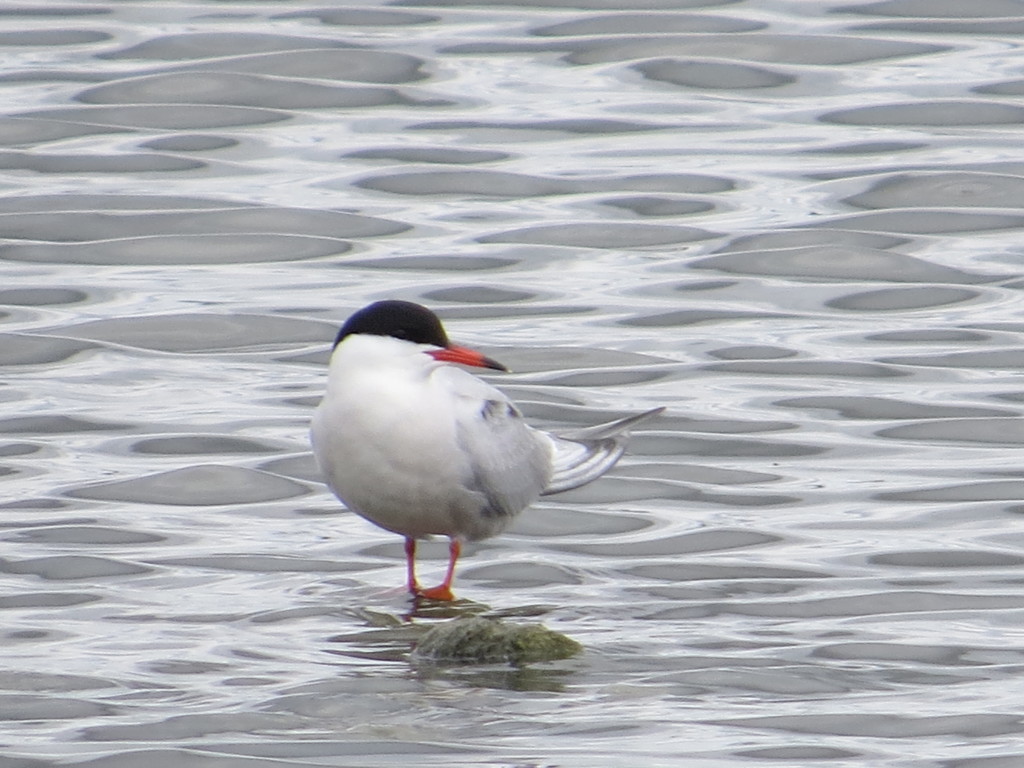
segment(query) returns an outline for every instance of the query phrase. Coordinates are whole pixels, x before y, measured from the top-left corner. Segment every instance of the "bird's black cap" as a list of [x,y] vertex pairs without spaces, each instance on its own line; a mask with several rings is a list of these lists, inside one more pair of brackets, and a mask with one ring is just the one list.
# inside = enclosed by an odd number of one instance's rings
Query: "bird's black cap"
[[394,300],[384,300],[368,305],[350,316],[341,328],[335,341],[335,347],[348,336],[354,334],[363,334],[389,336],[419,344],[428,344],[440,347],[448,347],[450,342],[439,318],[429,309],[413,302]]

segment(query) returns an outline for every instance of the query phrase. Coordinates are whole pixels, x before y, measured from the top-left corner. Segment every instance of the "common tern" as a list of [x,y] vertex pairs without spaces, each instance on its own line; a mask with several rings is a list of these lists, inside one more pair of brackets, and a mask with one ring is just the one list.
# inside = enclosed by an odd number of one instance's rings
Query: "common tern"
[[[438,317],[431,310],[409,301],[378,301],[354,313],[339,330],[331,356],[325,394],[312,419],[311,437],[315,456],[330,489],[350,509],[376,525],[405,537],[408,589],[414,596],[453,601],[451,586],[462,543],[491,537],[503,531],[523,509],[542,496],[575,488],[596,479],[609,470],[623,454],[630,429],[664,411],[663,407],[561,436],[530,427],[510,399],[493,386],[452,363],[500,371],[508,369],[478,351],[451,343]],[[449,558],[445,578],[438,587],[422,588],[415,577],[416,540],[440,534],[449,538]]]

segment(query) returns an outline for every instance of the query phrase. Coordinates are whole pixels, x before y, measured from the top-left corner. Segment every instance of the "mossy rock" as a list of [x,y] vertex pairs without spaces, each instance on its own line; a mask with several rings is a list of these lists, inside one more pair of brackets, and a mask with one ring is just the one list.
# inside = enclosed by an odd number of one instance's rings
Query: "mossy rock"
[[507,663],[517,666],[532,663],[570,658],[584,650],[580,644],[568,637],[538,624],[511,624],[499,620],[480,617],[466,617],[438,624],[425,633],[417,643],[413,656],[415,660],[477,664]]

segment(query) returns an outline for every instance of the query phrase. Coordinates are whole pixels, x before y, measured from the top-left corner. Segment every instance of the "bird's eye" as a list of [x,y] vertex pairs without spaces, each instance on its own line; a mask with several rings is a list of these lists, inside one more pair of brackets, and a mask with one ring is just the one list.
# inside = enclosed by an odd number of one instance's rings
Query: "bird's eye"
[[408,339],[410,335],[408,329],[400,328],[395,330],[392,334],[395,338],[404,339]]

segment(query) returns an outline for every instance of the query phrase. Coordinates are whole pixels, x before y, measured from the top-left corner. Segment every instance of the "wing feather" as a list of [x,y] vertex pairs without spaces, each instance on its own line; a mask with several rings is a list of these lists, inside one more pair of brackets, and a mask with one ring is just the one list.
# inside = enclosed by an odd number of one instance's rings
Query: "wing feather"
[[497,523],[499,518],[510,518],[536,500],[547,485],[551,472],[551,448],[540,432],[528,426],[519,411],[504,393],[458,369],[446,366],[438,371],[458,395],[455,438],[467,463],[464,469],[467,488],[482,495],[483,504],[479,514]]
[[550,453],[538,432],[526,425],[518,411],[509,402],[494,406],[490,400],[481,411],[488,412],[475,423],[459,423],[458,440],[472,460],[470,488],[484,494],[487,504],[480,512],[486,517],[505,517],[514,515],[537,499],[547,484],[550,474]]

